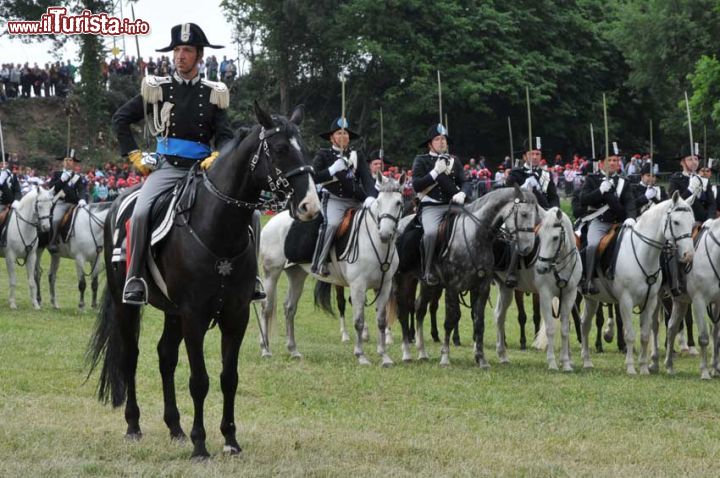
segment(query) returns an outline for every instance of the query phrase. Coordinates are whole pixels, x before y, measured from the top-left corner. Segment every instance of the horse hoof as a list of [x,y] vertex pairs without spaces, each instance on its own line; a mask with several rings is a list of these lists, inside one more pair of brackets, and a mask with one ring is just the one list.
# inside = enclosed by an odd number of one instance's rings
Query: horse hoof
[[558,371],[559,369],[556,363],[553,362],[548,364],[548,369],[552,371]]
[[584,360],[583,367],[585,369],[592,369],[594,368],[592,363],[590,360],[586,360],[585,362]]
[[296,360],[301,360],[302,358],[302,354],[296,351],[295,352],[291,352],[290,357],[291,359]]
[[689,356],[699,356],[699,353],[695,346],[691,346],[690,348],[689,346],[688,352]]
[[640,375],[650,375],[650,371],[648,366],[646,365],[644,365],[640,367]]
[[402,357],[402,361],[405,363],[411,363],[412,361],[412,357],[408,355],[409,356],[404,356]]
[[204,463],[210,461],[210,456],[209,454],[206,450],[203,455],[203,453],[199,453],[197,454],[193,453],[191,456],[191,461],[194,463]]
[[568,373],[572,373],[574,370],[572,366],[573,365],[567,364],[563,366],[563,372]]
[[349,335],[347,334],[343,334],[341,338],[341,342],[344,343],[346,343],[350,341]]
[[525,351],[527,350],[527,346],[526,343],[521,342],[520,345],[520,349],[521,351]]
[[385,368],[391,368],[394,366],[394,362],[391,359],[387,358],[382,360],[382,367]]
[[626,370],[626,371],[628,375],[633,376],[637,375],[637,372],[634,366],[628,366]]
[[485,369],[485,370],[490,368],[490,364],[483,358],[481,359],[476,360],[477,366],[481,369]]
[[186,434],[181,430],[178,432],[171,432],[171,441],[182,444],[188,441],[188,438]]
[[237,455],[241,454],[242,450],[239,446],[229,445],[224,445],[223,448],[223,453],[229,455],[234,456],[232,455]]
[[461,342],[459,338],[453,338],[453,342],[454,346],[460,347],[461,346]]
[[[505,356],[501,357],[500,357],[499,363],[502,365],[505,365],[510,363],[510,361],[509,357]],[[557,366],[554,367],[557,369]]]
[[422,352],[418,354],[418,360],[422,362],[430,361],[429,360],[429,356],[426,352]]
[[707,369],[702,371],[701,372],[701,380],[710,380],[711,378],[711,376],[708,370]]
[[33,309],[37,311],[41,310],[41,306],[38,304],[34,304],[33,307]]
[[265,351],[264,349],[261,353],[261,358],[267,359],[272,358],[272,353],[269,351]]
[[659,365],[654,363],[650,365],[649,368],[650,373],[657,373],[659,370]]
[[358,360],[359,365],[365,366],[369,366],[371,364],[369,360],[364,356],[360,356],[359,355]]
[[431,334],[433,342],[436,343],[440,343],[440,339],[438,335],[436,334]]
[[602,345],[597,345],[596,348],[596,353],[604,353],[604,351]]
[[446,355],[441,356],[440,365],[442,367],[449,367],[450,365],[450,360],[448,356]]
[[17,310],[17,305],[13,303],[11,304],[9,305],[11,306],[9,306],[11,310]]
[[132,433],[126,433],[125,438],[128,441],[140,441],[142,438],[142,432],[134,432]]
[[667,367],[666,371],[668,375],[675,375],[675,371],[674,368],[670,367]]

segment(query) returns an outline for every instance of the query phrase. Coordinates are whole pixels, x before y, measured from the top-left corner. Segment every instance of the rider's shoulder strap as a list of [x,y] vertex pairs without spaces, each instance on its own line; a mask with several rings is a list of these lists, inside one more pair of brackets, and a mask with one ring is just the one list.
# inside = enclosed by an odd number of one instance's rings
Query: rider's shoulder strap
[[145,102],[149,104],[156,104],[159,102],[163,101],[162,85],[171,83],[173,79],[169,76],[160,76],[148,75],[143,78],[141,86],[141,94]]
[[209,97],[210,103],[216,105],[219,109],[224,109],[228,108],[230,99],[229,98],[229,90],[227,86],[222,82],[216,82],[203,79],[200,81],[203,85],[211,89],[210,98]]

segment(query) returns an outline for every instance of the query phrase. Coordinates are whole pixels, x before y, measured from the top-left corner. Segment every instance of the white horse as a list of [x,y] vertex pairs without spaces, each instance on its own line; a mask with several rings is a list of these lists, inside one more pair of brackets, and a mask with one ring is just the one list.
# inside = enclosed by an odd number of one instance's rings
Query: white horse
[[0,249],[0,255],[5,257],[9,278],[9,303],[11,309],[17,309],[16,298],[17,275],[15,265],[26,267],[28,285],[33,308],[38,311],[40,307],[37,297],[37,284],[35,276],[39,232],[48,232],[51,227],[51,212],[53,196],[51,192],[36,185],[20,200],[20,204],[15,210],[11,211],[6,223],[7,233],[7,243],[5,248]]
[[[614,280],[610,280],[601,272],[595,282],[599,294],[585,295],[585,306],[582,316],[582,357],[585,368],[592,368],[592,363],[590,358],[588,334],[599,303],[618,303],[623,324],[627,350],[626,355],[626,370],[629,375],[637,374],[634,364],[634,349],[635,333],[632,323],[633,308],[637,305],[640,309],[641,352],[639,358],[640,374],[650,374],[648,348],[651,334],[652,314],[655,311],[662,280],[660,265],[661,250],[667,245],[677,249],[677,255],[682,263],[692,263],[694,252],[691,235],[694,219],[691,208],[676,192],[672,198],[653,206],[640,216],[637,222],[631,219],[626,220],[623,226],[625,230],[622,237],[616,264]],[[608,321],[609,330],[605,334],[612,337],[612,321]]]
[[[672,298],[673,306],[667,332],[667,343],[672,345],[687,311],[688,306],[692,304],[693,316],[697,322],[699,333],[698,341],[701,348],[700,359],[700,367],[701,379],[710,379],[711,375],[708,369],[708,357],[707,348],[710,342],[707,323],[705,319],[708,305],[713,304],[716,312],[720,303],[720,219],[713,219],[705,222],[701,231],[692,267],[686,276],[686,293]],[[713,340],[714,344],[712,369],[716,374],[720,371],[718,367],[717,341],[719,325],[715,322],[717,317],[710,317],[714,322]],[[674,374],[672,347],[667,346],[665,365],[669,374]],[[657,334],[654,343],[655,347],[653,358],[657,363]]]
[[[379,191],[377,199],[369,209],[359,210],[351,226],[350,253],[339,258],[331,251],[330,276],[324,277],[312,274],[317,280],[350,288],[355,328],[357,332],[354,353],[361,365],[370,364],[362,348],[362,332],[364,324],[364,310],[367,289],[374,289],[376,293],[375,303],[377,324],[379,329],[377,352],[381,357],[383,366],[391,366],[393,362],[386,351],[386,308],[392,284],[392,278],[399,265],[394,239],[402,209],[401,182],[378,175]],[[297,350],[294,334],[294,320],[305,279],[310,271],[310,264],[292,264],[288,268],[283,246],[293,220],[286,211],[272,218],[266,225],[261,234],[260,247],[261,262],[264,272],[264,285],[268,297],[261,318],[261,348],[263,357],[271,356],[268,338],[272,323],[276,315],[277,283],[282,272],[287,274],[289,285],[285,306],[287,348],[293,358],[300,358],[301,354]]]
[[[564,371],[572,371],[569,347],[570,323],[569,318],[576,299],[577,287],[582,275],[582,267],[578,250],[576,245],[572,222],[558,207],[539,213],[541,221],[536,233],[539,241],[538,256],[533,268],[519,268],[517,272],[518,290],[539,294],[541,313],[544,319],[545,336],[547,340],[547,360],[549,369],[558,370],[554,352],[555,324],[553,318],[558,315],[561,322],[562,350],[560,360]],[[505,319],[507,310],[514,297],[513,290],[504,285],[507,273],[503,272],[496,272],[498,277],[499,295],[495,311],[497,334],[497,350],[501,363],[509,363],[505,342]],[[556,296],[559,300],[559,309],[557,315],[553,310],[553,300]],[[539,335],[543,333],[542,328]]]
[[[57,273],[61,258],[67,258],[75,261],[80,297],[78,308],[83,311],[85,304],[84,297],[86,286],[86,277],[91,277],[92,300],[90,305],[94,310],[97,306],[97,296],[99,276],[104,267],[101,253],[103,248],[103,227],[112,202],[91,204],[77,208],[74,224],[67,241],[58,241],[58,252],[51,255],[51,263],[48,275],[51,304],[56,309],[60,308],[56,293]],[[91,264],[90,272],[85,274],[85,263]],[[38,257],[42,256],[43,248],[38,251]]]

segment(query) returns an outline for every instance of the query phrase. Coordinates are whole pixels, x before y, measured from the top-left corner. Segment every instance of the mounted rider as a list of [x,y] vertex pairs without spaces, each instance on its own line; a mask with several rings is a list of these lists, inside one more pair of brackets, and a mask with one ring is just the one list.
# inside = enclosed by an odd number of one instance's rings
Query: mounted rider
[[619,174],[620,168],[619,152],[615,150],[606,160],[600,161],[599,168],[601,172],[587,175],[580,194],[581,205],[586,208],[589,213],[584,219],[588,222],[585,273],[585,279],[582,289],[583,293],[591,295],[599,293],[592,283],[597,251],[600,241],[610,230],[614,224],[620,223],[629,218],[636,218],[636,207],[631,185]]
[[[513,168],[506,179],[506,185],[511,187],[517,185],[524,189],[532,192],[537,199],[538,205],[546,210],[555,207],[560,207],[560,199],[554,182],[549,172],[541,167],[542,155],[541,137],[535,137],[535,144],[528,145],[524,154],[524,166]],[[518,253],[513,246],[508,273],[505,283],[507,287],[513,288],[517,287],[517,279],[516,275],[518,263]]]
[[[712,173],[712,169],[709,165],[705,165],[699,169],[699,175],[703,178],[707,179],[710,185],[710,189],[712,192],[715,199],[717,212],[716,213],[716,218],[720,213],[720,196],[718,193],[718,185],[713,183]],[[712,159],[709,160],[712,162]]]
[[656,184],[656,178],[651,169],[652,166],[650,162],[645,162],[641,167],[641,179],[639,183],[631,185],[635,196],[635,202],[638,215],[643,213],[653,205],[669,199],[669,196],[662,186]]
[[357,151],[350,148],[350,141],[361,137],[351,130],[347,118],[341,117],[333,121],[328,131],[319,135],[322,139],[329,140],[331,148],[320,148],[313,160],[313,166],[315,170],[314,181],[321,187],[323,220],[313,257],[311,272],[323,276],[328,276],[330,272],[327,265],[335,234],[347,210],[351,208],[370,207],[379,193],[366,161],[359,159]]
[[[172,76],[144,76],[140,93],[118,109],[112,119],[112,125],[120,146],[120,152],[143,174],[148,176],[142,187],[133,211],[130,232],[130,256],[122,302],[132,304],[146,304],[148,295],[147,285],[143,276],[150,233],[151,208],[156,199],[174,187],[175,183],[184,178],[191,167],[199,163],[201,168],[208,169],[218,154],[217,150],[234,137],[225,111],[229,105],[229,90],[223,83],[201,79],[198,64],[202,60],[204,48],[222,48],[222,46],[210,44],[202,29],[194,23],[184,23],[171,28],[171,44],[157,52],[173,52],[173,59],[176,69]],[[146,133],[157,138],[156,154],[142,153],[133,136],[130,125],[146,118]]]
[[16,174],[15,174],[7,167],[7,163],[3,160],[3,166],[0,170],[0,248],[6,247],[6,229],[4,226],[10,213],[10,209],[15,209],[19,206],[19,202],[22,197],[21,186]]
[[48,189],[52,189],[57,200],[53,208],[52,227],[52,236],[47,248],[50,253],[56,253],[58,249],[58,243],[60,239],[59,231],[62,219],[72,206],[76,205],[80,207],[85,207],[89,199],[87,180],[79,170],[80,159],[76,157],[74,149],[70,149],[65,156],[56,158],[63,161],[63,169],[54,172],[52,177],[48,184]]
[[702,177],[696,173],[701,158],[697,151],[693,155],[690,149],[687,145],[683,147],[678,158],[683,169],[683,172],[676,172],[670,177],[668,194],[678,191],[681,197],[691,204],[696,223],[702,223],[709,219],[715,218],[717,209],[716,201],[712,191],[710,183],[708,179]]
[[448,154],[448,145],[450,141],[445,126],[439,123],[428,128],[424,141],[418,147],[427,149],[427,153],[415,157],[412,169],[412,184],[420,200],[418,213],[423,227],[423,257],[424,261],[422,279],[427,285],[437,285],[440,281],[433,269],[433,262],[437,239],[439,226],[451,203],[463,205],[467,196],[461,191],[464,181],[464,172],[460,159]]

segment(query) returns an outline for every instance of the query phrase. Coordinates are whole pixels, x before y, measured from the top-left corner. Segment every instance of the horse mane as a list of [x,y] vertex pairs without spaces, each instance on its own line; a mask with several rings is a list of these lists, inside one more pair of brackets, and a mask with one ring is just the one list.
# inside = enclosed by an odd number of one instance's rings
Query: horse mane
[[[495,225],[493,224],[498,213],[501,209],[514,201],[515,197],[515,188],[507,187],[492,191],[467,205],[466,210],[475,215],[478,220],[477,229],[485,234],[491,234]],[[524,202],[537,206],[537,200],[533,194],[523,190],[522,192]]]
[[40,190],[39,186],[36,186],[31,188],[30,189],[20,200],[21,207],[29,203],[36,198],[39,194]]

